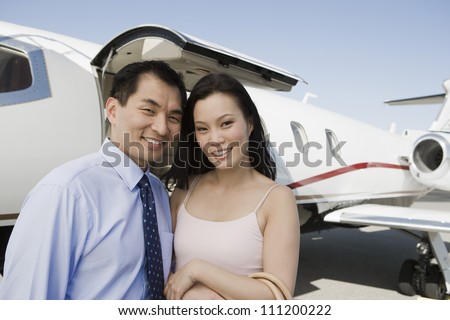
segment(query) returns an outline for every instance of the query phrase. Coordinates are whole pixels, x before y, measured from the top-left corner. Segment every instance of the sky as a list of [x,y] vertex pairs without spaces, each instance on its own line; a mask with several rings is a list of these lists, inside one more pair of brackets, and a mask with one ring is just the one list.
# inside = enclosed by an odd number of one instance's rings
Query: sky
[[398,99],[443,93],[442,81],[450,78],[450,0],[442,0],[265,0],[254,1],[236,0],[217,1],[133,0],[79,0],[75,1],[41,0],[0,0],[0,20],[72,36],[100,44],[104,44],[125,30],[144,24],[158,24],[223,46],[287,70],[306,80],[308,85],[299,83],[288,95],[300,101],[308,91],[318,97],[308,101],[318,106],[387,130],[395,123],[397,133],[407,129],[427,130],[438,114],[441,105],[401,106],[388,106],[383,102],[390,99]]

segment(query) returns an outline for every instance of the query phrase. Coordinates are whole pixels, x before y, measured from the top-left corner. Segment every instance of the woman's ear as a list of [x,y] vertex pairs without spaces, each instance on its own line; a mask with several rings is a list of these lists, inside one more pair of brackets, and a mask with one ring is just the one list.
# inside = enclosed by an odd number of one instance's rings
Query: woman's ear
[[254,128],[253,121],[249,120],[248,123],[248,133],[249,137],[250,135],[253,131]]
[[109,97],[106,102],[105,105],[105,107],[106,115],[110,123],[113,124],[116,122],[116,112],[118,107],[119,107],[117,99],[113,98],[114,97]]

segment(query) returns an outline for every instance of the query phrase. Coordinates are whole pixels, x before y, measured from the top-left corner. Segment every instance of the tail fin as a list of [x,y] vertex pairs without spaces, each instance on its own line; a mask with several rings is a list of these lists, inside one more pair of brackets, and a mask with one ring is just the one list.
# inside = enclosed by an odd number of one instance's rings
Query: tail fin
[[395,100],[391,100],[384,102],[391,105],[400,105],[423,104],[433,104],[442,103],[442,107],[439,114],[436,119],[432,124],[429,130],[431,131],[450,132],[450,101],[449,97],[450,89],[450,80],[446,80],[443,84],[444,90],[445,88],[445,93],[441,94],[426,96],[411,98]]

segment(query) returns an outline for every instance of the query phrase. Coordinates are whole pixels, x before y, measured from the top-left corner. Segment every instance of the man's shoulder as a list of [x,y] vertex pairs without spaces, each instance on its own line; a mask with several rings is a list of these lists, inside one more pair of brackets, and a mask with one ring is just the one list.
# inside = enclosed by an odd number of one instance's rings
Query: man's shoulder
[[92,153],[70,161],[63,164],[55,168],[51,171],[41,180],[40,184],[51,184],[66,185],[70,184],[73,180],[83,178],[84,175],[89,175],[90,172],[94,171],[98,168],[102,166],[103,160],[99,153]]

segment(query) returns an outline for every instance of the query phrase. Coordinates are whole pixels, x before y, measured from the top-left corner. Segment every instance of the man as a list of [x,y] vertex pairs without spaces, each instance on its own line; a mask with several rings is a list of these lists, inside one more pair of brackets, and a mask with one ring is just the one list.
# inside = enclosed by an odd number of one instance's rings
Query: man
[[[110,138],[106,139],[99,152],[67,163],[49,173],[32,191],[26,199],[10,239],[6,253],[4,278],[0,285],[0,299],[137,299],[158,298],[163,288],[154,289],[152,275],[147,272],[150,265],[147,246],[157,245],[162,262],[160,268],[161,287],[167,279],[171,262],[173,236],[167,192],[160,181],[149,172],[149,163],[160,161],[167,146],[179,132],[182,108],[186,100],[186,92],[183,82],[176,72],[162,61],[146,61],[131,64],[120,70],[114,78],[111,93],[105,104],[106,114],[111,125]],[[156,237],[143,243],[145,236],[143,214],[150,210],[142,206],[153,194],[157,218]],[[148,178],[152,189],[142,200],[141,181]],[[151,296],[152,291],[156,291],[156,297]]]

